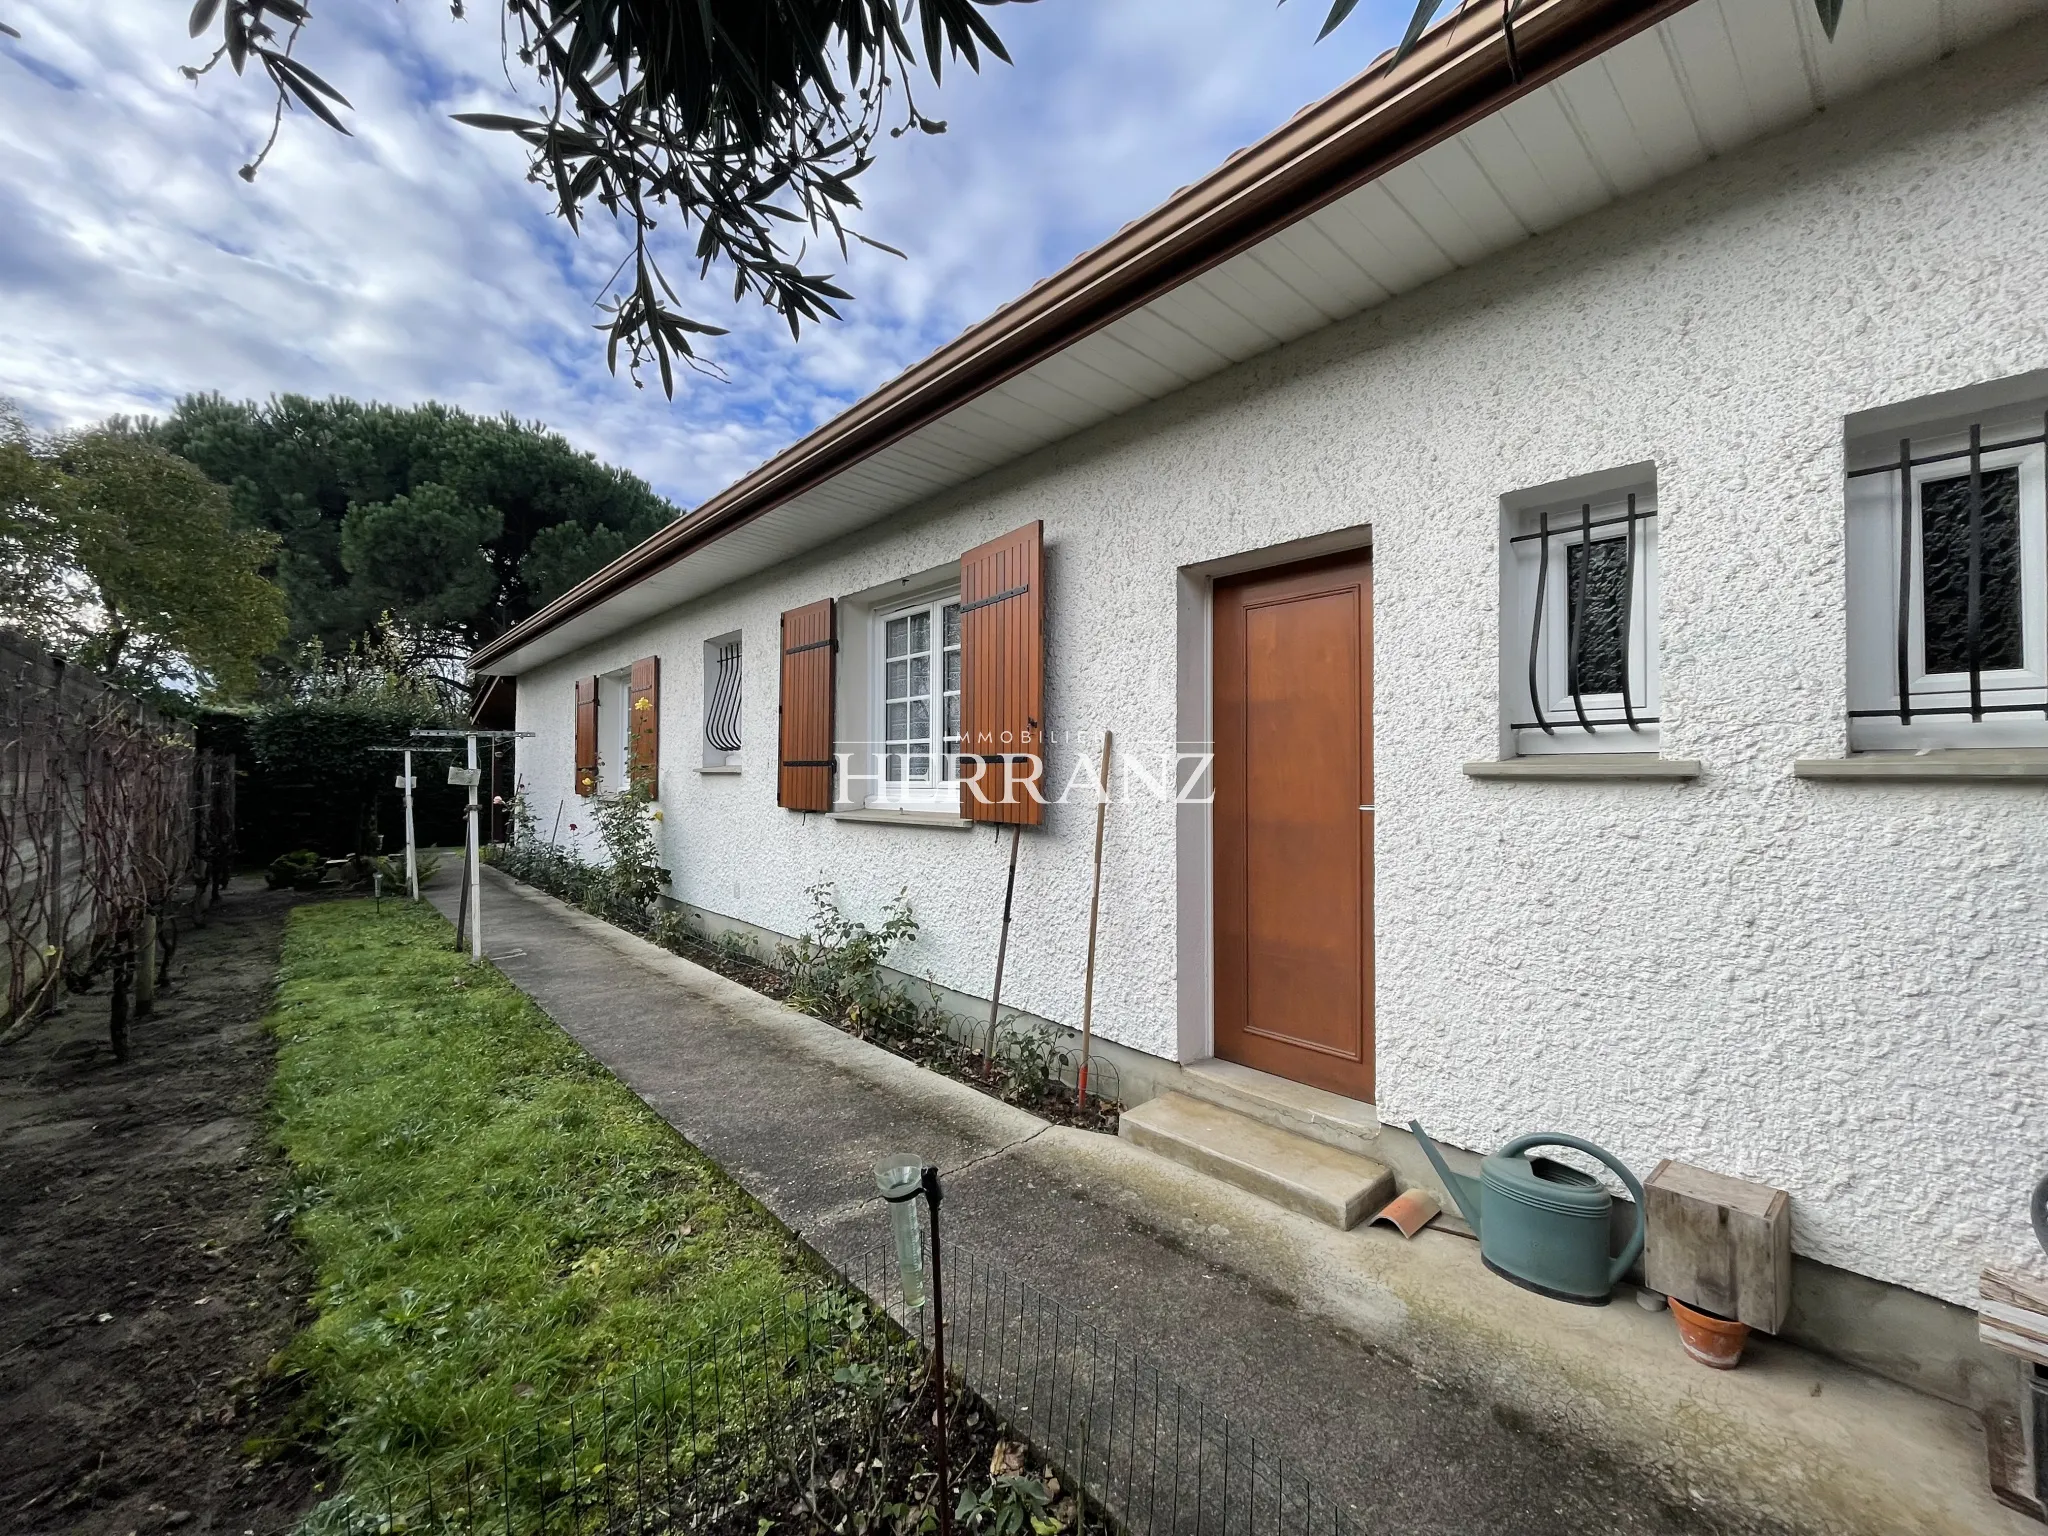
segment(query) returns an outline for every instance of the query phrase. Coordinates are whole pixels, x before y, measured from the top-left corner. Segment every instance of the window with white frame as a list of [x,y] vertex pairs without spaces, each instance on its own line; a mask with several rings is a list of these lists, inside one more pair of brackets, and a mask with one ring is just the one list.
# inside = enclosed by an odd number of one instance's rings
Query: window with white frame
[[873,719],[878,723],[876,790],[870,803],[902,808],[957,809],[959,802],[958,768],[961,678],[960,601],[956,590],[875,611],[873,643],[881,664],[875,669]]
[[1991,412],[1966,424],[1952,421],[1851,444],[1846,496],[1849,641],[1849,739],[1853,750],[2048,746],[2048,418],[2037,408]]
[[1504,519],[1503,696],[1510,747],[1516,755],[1601,752],[1655,752],[1659,743],[1657,511],[1654,477],[1644,474],[1595,493],[1554,499],[1539,491],[1508,499]]
[[609,795],[623,792],[628,786],[631,728],[630,695],[631,672],[630,668],[599,675],[598,683],[598,788],[601,793]]

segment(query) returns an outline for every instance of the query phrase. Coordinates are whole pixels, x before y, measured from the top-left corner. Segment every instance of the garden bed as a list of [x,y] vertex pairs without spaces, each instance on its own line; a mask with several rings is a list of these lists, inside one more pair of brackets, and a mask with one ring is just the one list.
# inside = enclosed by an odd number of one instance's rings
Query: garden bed
[[318,1459],[291,1441],[292,1382],[267,1365],[302,1323],[311,1276],[295,1246],[269,1221],[287,1173],[266,1132],[265,1105],[275,1052],[260,1022],[268,1008],[291,894],[242,879],[179,944],[169,983],[152,1013],[133,1020],[129,1060],[114,1061],[108,1045],[106,984],[64,998],[31,1032],[0,1051],[1,1244],[0,1379],[0,1526],[11,1536],[117,1536],[175,1528],[233,1533],[283,1529],[314,1499]]
[[[840,1019],[817,1015],[922,1067],[948,1075],[996,1098],[1063,1125],[1116,1134],[1120,1106],[1115,1095],[1100,1096],[1092,1092],[1085,1104],[1078,1101],[1073,1087],[1057,1074],[1072,1064],[1062,1054],[1042,1068],[1035,1063],[1020,1070],[1012,1054],[1000,1048],[984,1070],[981,1052],[941,1026],[927,1027],[884,1036],[863,1032]],[[734,938],[722,943],[688,928],[661,938],[665,948],[774,1000],[790,1003],[797,989],[788,973],[755,957],[753,949]],[[1114,1070],[1098,1056],[1090,1066],[1098,1083],[1109,1079]]]
[[637,871],[623,877],[612,867],[592,864],[557,846],[493,846],[485,856],[500,871],[765,995],[900,1056],[1058,1124],[1115,1135],[1121,1107],[1114,1066],[1097,1055],[1090,1064],[1090,1092],[1084,1101],[1073,1086],[1078,1054],[1065,1031],[1022,1023],[1014,1013],[1002,1019],[994,1052],[985,1058],[980,1043],[985,1025],[947,1012],[934,986],[918,988],[888,979],[883,966],[892,952],[915,937],[918,925],[902,897],[892,904],[879,925],[867,925],[841,914],[828,887],[812,888],[813,918],[809,934],[765,957],[753,941],[737,931],[711,937],[682,910],[656,911],[650,891],[660,882]]

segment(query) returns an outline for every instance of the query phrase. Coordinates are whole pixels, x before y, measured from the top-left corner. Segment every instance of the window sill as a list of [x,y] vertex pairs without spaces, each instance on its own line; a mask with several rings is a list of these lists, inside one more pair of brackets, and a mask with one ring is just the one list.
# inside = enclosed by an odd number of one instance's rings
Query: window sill
[[1855,754],[1842,758],[1795,760],[1792,771],[1799,778],[1818,781],[1907,782],[2048,782],[2048,749],[1958,749],[1917,752],[1874,752]]
[[1700,760],[1665,758],[1654,754],[1588,753],[1527,756],[1503,760],[1467,761],[1461,767],[1469,778],[1488,780],[1533,781],[1690,781],[1700,779],[1703,770]]
[[835,821],[907,826],[916,826],[964,829],[976,824],[954,813],[941,811],[895,810],[872,808],[862,808],[831,813]]
[[736,776],[742,773],[742,767],[738,765],[726,765],[724,766],[701,766],[696,769],[697,774],[711,776]]

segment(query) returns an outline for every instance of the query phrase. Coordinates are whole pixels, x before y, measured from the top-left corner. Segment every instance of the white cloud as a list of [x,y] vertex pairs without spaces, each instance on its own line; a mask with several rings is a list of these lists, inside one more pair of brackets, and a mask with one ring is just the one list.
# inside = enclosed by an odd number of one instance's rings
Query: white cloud
[[729,280],[681,290],[692,311],[733,331],[710,345],[728,380],[685,377],[673,402],[607,373],[592,303],[622,249],[602,225],[572,239],[525,174],[516,144],[449,123],[449,112],[506,106],[510,98],[489,5],[458,23],[434,0],[385,5],[320,4],[298,52],[355,103],[348,139],[297,113],[253,186],[234,174],[269,127],[263,88],[219,70],[194,88],[176,70],[199,56],[176,0],[5,0],[21,42],[0,40],[0,387],[47,425],[83,423],[115,412],[162,412],[184,392],[341,394],[403,402],[429,398],[545,422],[687,505],[709,494],[1362,68],[1396,30],[1400,0],[1369,1],[1333,39],[1312,47],[1323,0],[1047,0],[992,12],[1017,64],[948,70],[944,89],[919,100],[950,132],[889,142],[861,185],[863,231],[907,252],[903,261],[860,247],[837,270],[857,298],[844,319],[791,340],[777,316],[730,303]]

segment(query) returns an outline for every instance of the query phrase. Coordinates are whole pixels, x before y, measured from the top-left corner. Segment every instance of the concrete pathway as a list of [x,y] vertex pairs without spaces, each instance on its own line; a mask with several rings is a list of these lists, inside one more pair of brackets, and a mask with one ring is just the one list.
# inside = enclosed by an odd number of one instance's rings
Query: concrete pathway
[[[1410,1245],[1384,1229],[1339,1233],[1102,1135],[1056,1127],[879,1050],[487,870],[485,935],[491,960],[572,1036],[789,1227],[841,1266],[870,1260],[886,1233],[870,1167],[884,1153],[917,1152],[944,1170],[948,1240],[1052,1295],[1294,1462],[1364,1532],[1583,1536],[1587,1533],[1822,1531],[2037,1536],[2041,1528],[1996,1504],[1986,1491],[1981,1435],[1963,1411],[1767,1340],[1738,1373],[1710,1373],[1683,1360],[1667,1319],[1624,1304],[1594,1310],[1547,1302],[1486,1275],[1469,1240],[1427,1231]],[[431,895],[452,917],[454,881]]]

